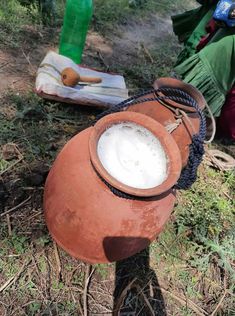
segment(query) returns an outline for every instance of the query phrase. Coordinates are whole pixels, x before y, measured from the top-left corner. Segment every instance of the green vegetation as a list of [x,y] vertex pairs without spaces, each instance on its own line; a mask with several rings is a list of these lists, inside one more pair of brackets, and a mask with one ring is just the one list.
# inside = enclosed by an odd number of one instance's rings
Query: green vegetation
[[[85,111],[78,108],[74,110],[74,107],[66,106],[66,108],[62,105],[55,103],[46,102],[31,92],[24,94],[13,94],[13,92],[9,92],[3,100],[6,107],[11,106],[15,113],[14,117],[7,120],[5,115],[0,113],[1,143],[17,142],[25,155],[26,162],[34,162],[39,160],[43,160],[49,163],[55,158],[56,152],[59,146],[59,142],[61,138],[61,132],[64,136],[64,141],[78,131],[86,127],[93,118],[92,112]],[[8,165],[7,161],[2,160],[0,166],[1,170]],[[86,116],[86,121],[82,119]]]
[[[165,18],[169,18],[169,14],[171,15],[177,11],[184,10],[192,6],[192,1],[187,1],[186,5],[180,0],[173,1],[165,0],[160,1],[150,0],[111,0],[113,1],[105,0],[94,0],[94,26],[97,31],[101,32],[106,34],[113,31],[116,25],[121,24],[128,24],[128,22],[138,21],[141,18],[146,17],[153,14],[163,15]],[[118,27],[117,30],[118,33]]]
[[8,1],[6,0],[2,0],[0,4],[0,40],[1,46],[5,46],[13,48],[16,48],[23,39],[24,35],[22,33],[26,25],[30,25],[35,24],[35,21],[39,22],[40,21],[37,10],[35,4],[31,5],[27,8],[28,7],[23,6],[16,0],[12,0]]
[[[63,20],[63,16],[65,4],[65,0],[57,0],[56,2],[54,18],[48,17],[46,21],[43,21],[40,6],[38,5],[39,1],[1,0],[0,7],[0,47],[5,46],[13,48],[19,47],[24,38],[24,32],[27,31],[27,27],[33,28],[36,32],[41,32],[44,24],[54,27],[61,27]],[[163,15],[167,18],[167,14],[176,12],[192,6],[191,0],[185,5],[181,0],[174,1],[162,0],[163,1],[147,0],[141,1],[141,5],[134,1],[124,0],[94,0],[94,11],[92,25],[95,30],[104,34],[112,33],[115,28],[120,24],[126,24],[129,20],[134,21],[134,20],[138,21],[139,18],[148,17],[150,13]]]
[[[204,166],[200,171],[200,176],[197,182],[193,186],[192,190],[181,193],[178,204],[173,215],[174,219],[168,225],[166,230],[161,234],[157,243],[152,245],[151,250],[151,257],[155,263],[154,266],[157,271],[159,267],[165,266],[161,273],[172,280],[172,285],[184,292],[189,299],[192,300],[202,307],[202,303],[208,293],[207,291],[212,291],[215,296],[224,291],[228,293],[224,301],[223,315],[232,315],[235,311],[235,298],[233,294],[235,290],[234,282],[235,278],[234,259],[235,261],[235,186],[235,173],[226,173],[222,174]],[[204,294],[203,288],[207,289]],[[190,307],[188,311],[190,316]]]

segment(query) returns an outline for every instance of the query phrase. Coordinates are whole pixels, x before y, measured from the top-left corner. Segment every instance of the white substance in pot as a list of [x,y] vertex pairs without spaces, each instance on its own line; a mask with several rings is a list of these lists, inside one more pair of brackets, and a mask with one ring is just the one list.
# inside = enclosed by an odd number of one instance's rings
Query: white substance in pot
[[168,161],[164,150],[158,139],[147,129],[134,123],[128,122],[124,122],[122,123],[114,124],[103,133],[100,138],[97,146],[98,156],[103,166],[110,175],[122,183],[131,187],[141,189],[150,189],[162,184],[167,177],[167,171]]

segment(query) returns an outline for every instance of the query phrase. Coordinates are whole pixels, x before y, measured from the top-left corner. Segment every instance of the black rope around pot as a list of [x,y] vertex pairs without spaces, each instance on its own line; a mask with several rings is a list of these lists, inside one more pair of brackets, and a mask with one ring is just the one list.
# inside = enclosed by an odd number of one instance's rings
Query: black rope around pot
[[[175,186],[176,189],[189,189],[196,180],[197,178],[197,171],[199,166],[202,161],[204,153],[204,144],[206,133],[206,121],[201,109],[200,110],[198,103],[190,95],[183,91],[177,88],[160,88],[146,91],[142,93],[127,99],[120,103],[103,112],[97,116],[96,121],[105,116],[114,113],[120,112],[124,110],[128,107],[132,105],[141,104],[146,102],[170,100],[182,104],[186,105],[195,109],[200,119],[200,126],[198,134],[193,135],[191,144],[189,147],[189,155],[188,162],[186,166],[182,171],[179,179]],[[131,198],[130,196],[114,188],[106,183],[113,193],[121,197]],[[160,92],[168,94],[163,96],[158,96]],[[154,97],[149,97],[143,98],[150,94],[154,94]],[[133,197],[134,200],[137,197]]]

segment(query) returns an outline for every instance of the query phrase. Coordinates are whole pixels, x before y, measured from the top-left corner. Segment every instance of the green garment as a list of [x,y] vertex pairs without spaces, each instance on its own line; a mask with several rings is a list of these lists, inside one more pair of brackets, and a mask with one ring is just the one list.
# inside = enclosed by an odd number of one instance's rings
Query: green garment
[[231,89],[235,83],[235,28],[228,28],[218,30],[209,43],[198,53],[196,48],[199,43],[201,38],[206,34],[206,25],[211,20],[214,11],[217,4],[218,0],[197,1],[203,5],[198,8],[173,17],[172,16],[174,33],[184,42],[184,48],[178,57],[175,69],[176,73],[180,75],[182,80],[193,85],[203,94],[215,117],[219,116],[227,94]]
[[198,53],[193,55],[175,68],[176,72],[182,77],[183,81],[191,84],[200,90],[204,96],[215,117],[219,116],[227,94],[231,89],[235,82],[235,30],[231,28],[232,29],[220,29],[217,33],[207,45],[207,46]]
[[180,41],[183,42],[187,41],[187,40],[195,29],[198,24],[211,7],[215,7],[218,1],[219,0],[197,0],[197,2],[201,4],[201,6],[197,8],[171,17],[172,19],[173,24],[173,28],[175,35],[177,35]]
[[200,21],[207,12],[208,8],[204,6],[202,6],[197,8],[171,17],[173,25],[173,30],[176,36],[178,36],[179,41],[182,42],[186,43],[186,42]]
[[216,4],[210,5],[209,6],[208,1],[204,4],[198,8],[172,17],[173,27],[174,32],[178,37],[181,42],[184,42],[184,49],[180,54],[177,59],[176,65],[178,65],[196,53],[196,48],[202,37],[207,34],[206,29],[207,24],[211,20]]

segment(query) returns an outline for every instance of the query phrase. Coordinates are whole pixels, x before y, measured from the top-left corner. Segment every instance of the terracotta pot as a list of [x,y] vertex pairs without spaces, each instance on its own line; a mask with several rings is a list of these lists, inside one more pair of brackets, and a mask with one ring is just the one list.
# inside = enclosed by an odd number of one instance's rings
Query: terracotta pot
[[[128,111],[132,111],[144,114],[154,119],[159,122],[164,126],[168,128],[175,125],[177,127],[171,133],[177,144],[180,150],[182,162],[184,168],[187,164],[189,153],[189,147],[192,141],[192,136],[197,133],[198,133],[200,125],[200,120],[198,115],[195,109],[184,104],[180,104],[171,100],[167,100],[163,102],[169,106],[173,109],[171,110],[160,102],[156,101],[145,102],[135,105],[133,105],[127,108]],[[170,78],[162,78],[155,81],[154,86],[155,89],[160,88],[177,88],[182,90],[187,93],[198,102],[200,108],[204,108],[206,102],[201,93],[194,87],[179,80]],[[183,110],[188,116],[181,116],[182,124],[176,125],[178,117],[175,115],[178,110]],[[156,97],[153,93],[148,95],[143,98],[147,98]],[[162,96],[163,94],[159,92],[159,96]]]
[[[70,140],[65,146],[54,163],[46,182],[44,198],[44,207],[47,226],[53,238],[64,250],[74,257],[90,263],[102,263],[120,260],[135,254],[148,246],[162,230],[170,215],[174,206],[175,194],[171,188],[177,180],[181,171],[181,160],[179,150],[173,138],[165,131],[164,127],[152,119],[142,114],[126,112],[121,112],[104,117],[94,126],[83,131]],[[101,134],[109,127],[118,122],[126,122],[128,121],[141,125],[150,130],[160,141],[169,159],[167,179],[159,186],[152,189],[136,189],[125,185],[110,176],[100,163],[97,153],[97,142]],[[102,179],[123,192],[137,196],[134,200],[119,197],[112,192]]]
[[[191,96],[198,104],[200,108],[200,109],[204,109],[206,105],[206,101],[201,92],[193,86],[180,80],[173,78],[168,77],[164,77],[156,80],[153,85],[154,89],[163,88],[176,88],[181,90],[185,92]],[[169,100],[168,99],[169,104],[175,105],[175,106],[179,107],[179,104],[173,101]]]

